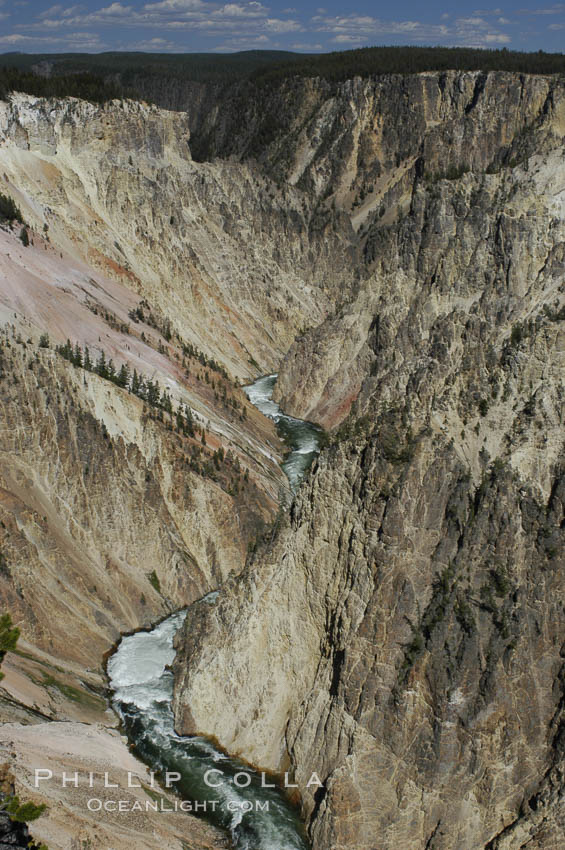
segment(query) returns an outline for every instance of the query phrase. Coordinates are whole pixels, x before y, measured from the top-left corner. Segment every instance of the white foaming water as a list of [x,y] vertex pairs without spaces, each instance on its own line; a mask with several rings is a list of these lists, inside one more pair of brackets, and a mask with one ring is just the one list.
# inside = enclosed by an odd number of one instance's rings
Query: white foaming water
[[249,400],[255,406],[265,415],[271,418],[276,419],[283,415],[278,404],[272,400],[272,395],[275,381],[277,377],[277,373],[257,379],[254,383],[243,388]]
[[[216,802],[216,808],[206,812],[206,819],[230,832],[235,850],[307,850],[308,846],[297,814],[280,790],[263,787],[261,776],[237,760],[217,750],[211,742],[201,737],[183,737],[176,734],[172,709],[173,677],[170,667],[175,657],[173,638],[188,614],[179,611],[151,630],[124,637],[108,663],[108,673],[113,693],[113,703],[138,754],[153,770],[179,772],[183,778],[174,789],[185,799],[197,802]],[[271,398],[277,375],[273,374],[259,379],[244,389],[250,401],[265,415],[273,419],[289,450],[281,465],[294,493],[319,450],[321,429],[313,424],[285,415]],[[210,788],[203,777],[208,769],[222,770],[222,785]],[[239,788],[232,779],[239,772],[248,773],[252,778],[249,787]],[[207,594],[203,601],[214,606],[218,591]],[[256,809],[257,804],[266,806],[266,810]],[[253,810],[244,810],[251,802]]]
[[[113,693],[113,703],[137,752],[152,769],[163,772],[178,771],[183,778],[174,789],[186,800],[216,802],[216,811],[206,811],[206,819],[230,832],[235,850],[308,850],[298,816],[279,789],[262,788],[261,776],[240,762],[217,750],[211,742],[201,737],[185,737],[175,734],[172,707],[173,677],[169,668],[176,656],[172,640],[187,616],[187,612],[177,612],[152,630],[124,637],[108,663],[108,673]],[[204,776],[208,769],[222,770],[221,785],[212,788],[205,783]],[[238,771],[251,775],[250,787],[240,788],[234,784],[233,778]],[[214,604],[218,593],[204,597],[207,604]],[[255,809],[257,803],[268,806],[265,811]],[[254,808],[251,812],[243,808],[251,803]],[[220,774],[214,774],[214,781],[220,781]]]
[[272,396],[277,373],[257,379],[254,383],[243,388],[248,398],[262,413],[275,421],[279,432],[290,450],[281,465],[289,481],[292,492],[296,490],[315,457],[319,453],[321,429],[313,424],[284,414],[277,403],[272,400]]

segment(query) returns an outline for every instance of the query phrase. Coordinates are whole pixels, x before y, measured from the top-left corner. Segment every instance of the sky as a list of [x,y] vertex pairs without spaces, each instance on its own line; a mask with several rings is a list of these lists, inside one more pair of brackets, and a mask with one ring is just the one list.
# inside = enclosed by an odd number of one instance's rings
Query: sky
[[0,0],[0,52],[99,52],[109,50],[136,50],[160,52],[230,52],[252,49],[274,49],[301,52],[324,52],[376,45],[436,45],[556,51],[562,52],[565,34],[565,4],[531,5],[526,9],[510,3],[491,8],[477,8],[466,0],[459,3],[400,0],[394,4],[349,0],[318,6],[313,1],[290,7],[287,2],[239,2],[221,3],[204,0],[173,0],[106,2],[87,0],[72,5],[41,0]]

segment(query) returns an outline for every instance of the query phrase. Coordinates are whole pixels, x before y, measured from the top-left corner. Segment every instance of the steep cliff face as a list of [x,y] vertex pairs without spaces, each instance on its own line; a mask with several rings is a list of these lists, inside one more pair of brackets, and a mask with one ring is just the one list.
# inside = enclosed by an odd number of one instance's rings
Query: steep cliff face
[[39,231],[47,226],[53,244],[121,282],[159,308],[180,334],[225,364],[234,375],[246,378],[255,367],[267,371],[274,368],[300,328],[320,323],[333,301],[335,292],[348,278],[344,252],[338,240],[325,241],[323,232],[310,229],[311,205],[307,195],[289,186],[281,189],[251,166],[225,162],[200,164],[192,162],[189,147],[189,127],[185,116],[130,102],[113,102],[101,108],[78,101],[48,101],[18,94],[0,107],[0,160],[5,183],[3,189],[15,196],[29,222]]
[[[319,80],[291,81],[259,97],[206,107],[209,91],[185,117],[128,102],[100,107],[17,96],[0,108],[0,187],[16,198],[32,226],[32,246],[24,249],[12,233],[0,231],[1,316],[10,326],[2,340],[1,544],[0,585],[3,603],[24,626],[26,660],[8,657],[3,716],[13,708],[24,725],[48,718],[109,722],[100,703],[101,655],[119,635],[222,585],[216,605],[194,605],[178,646],[175,701],[179,731],[211,733],[228,749],[272,770],[290,770],[297,778],[314,850],[556,848],[563,844],[563,537],[565,486],[563,467],[565,100],[557,78],[447,73],[329,85]],[[339,429],[260,555],[244,567],[255,530],[272,517],[280,476],[276,434],[246,407],[236,383],[205,365],[212,356],[238,378],[274,367],[301,330],[281,369],[277,396],[289,411]],[[198,451],[171,414],[159,415],[136,396],[36,345],[43,330],[60,344],[68,336],[160,380],[177,403],[191,404],[209,446]],[[14,729],[30,765],[36,737]],[[211,453],[221,448],[235,454],[217,475]],[[192,161],[190,135],[202,160],[234,155],[230,161]],[[113,734],[105,729],[100,738],[115,753]],[[74,812],[89,839],[97,833]],[[324,788],[307,785],[315,770]],[[241,462],[252,474],[243,485]],[[204,361],[186,351],[202,348]]]
[[[239,503],[217,483],[194,473],[189,466],[190,442],[177,437],[143,412],[143,402],[94,375],[75,369],[52,351],[41,351],[4,336],[2,343],[2,418],[4,433],[0,457],[3,571],[1,579],[4,604],[24,625],[24,637],[54,656],[96,667],[121,632],[151,621],[218,586],[229,573],[243,568],[255,509],[255,522],[269,517],[251,489],[248,505]],[[154,570],[159,582],[160,593],[148,579]]]
[[[443,438],[419,441],[409,465],[387,462],[377,440],[340,448],[323,460],[295,507],[286,529],[267,559],[221,603],[215,616],[203,622],[191,617],[197,636],[184,635],[188,651],[177,660],[179,728],[214,732],[225,745],[272,769],[295,768],[315,848],[423,847],[519,847],[532,838],[543,847],[543,830],[563,839],[560,806],[562,758],[562,640],[564,615],[559,589],[563,581],[562,545],[563,479],[557,477],[550,502],[540,504],[505,469],[491,468],[479,488],[470,488],[467,473]],[[305,786],[315,769],[326,787],[314,797]]]
[[[275,396],[289,412],[333,426],[346,417],[369,369],[380,372],[379,349],[392,354],[383,337],[395,335],[400,324],[416,339],[419,330],[425,339],[437,317],[487,302],[497,321],[529,319],[533,307],[527,291],[561,242],[561,145],[565,129],[565,105],[563,85],[557,80],[503,74],[418,75],[391,89],[382,114],[374,102],[351,125],[371,137],[374,150],[366,163],[388,162],[386,173],[394,181],[391,153],[398,145],[403,189],[392,193],[378,180],[351,214],[362,246],[363,260],[358,270],[357,294],[348,299],[314,331],[296,340],[281,367]],[[372,179],[366,165],[359,170],[357,161],[352,173],[358,183]],[[370,115],[383,126],[382,136],[366,124]],[[398,364],[404,355],[402,350],[393,354]],[[405,135],[397,136],[398,127],[405,127]]]
[[287,80],[278,85],[256,86],[248,82],[223,90],[215,85],[196,85],[185,103],[196,157],[232,156],[240,159],[257,158],[262,166],[279,177],[304,188],[321,200],[329,198],[353,213],[353,224],[357,228],[385,202],[384,215],[389,217],[398,203],[407,203],[415,172],[423,168],[433,174],[462,169],[481,170],[505,157],[511,158],[524,143],[524,132],[552,108],[554,95],[562,86],[556,78],[497,72],[492,73],[447,71],[404,75],[387,75],[369,79],[355,78],[339,84],[316,78]]
[[[494,118],[485,111],[501,80],[477,78],[459,113],[454,99],[454,138],[476,118],[473,173],[410,180],[409,206],[402,221],[373,220],[363,238],[366,265],[356,295],[332,317],[293,346],[282,371],[279,393],[296,413],[330,424],[343,423],[298,495],[272,547],[226,587],[214,609],[198,605],[178,646],[176,704],[179,730],[213,733],[225,747],[273,770],[293,769],[303,795],[304,811],[315,850],[559,847],[565,840],[563,805],[563,635],[565,631],[563,537],[564,266],[563,148],[564,106],[561,84],[547,80],[515,80],[499,91],[500,134],[489,141]],[[505,161],[516,131],[521,122],[535,122],[521,163]],[[325,786],[315,793],[306,784],[316,770]],[[448,139],[435,127],[438,152]],[[464,93],[466,75],[452,75]],[[413,122],[424,121],[420,102]]]
[[[230,574],[243,569],[249,545],[275,513],[277,493],[285,478],[276,463],[279,441],[272,425],[261,422],[241,391],[225,376],[184,354],[178,338],[167,339],[151,325],[128,318],[137,300],[123,287],[58,254],[49,243],[36,234],[26,249],[12,232],[0,232],[0,315],[9,322],[0,338],[1,422],[0,454],[2,585],[3,605],[22,621],[23,638],[55,657],[99,669],[104,655],[121,633],[147,623],[217,587]],[[152,405],[111,381],[71,363],[53,349],[69,336],[96,361],[102,354],[159,383],[171,396],[170,412]],[[187,430],[177,411],[188,403],[196,431]],[[41,335],[51,337],[45,348],[39,345]]]
[[[212,460],[219,434],[207,431],[207,447],[178,428],[174,415],[164,414],[115,384],[68,362],[52,349],[37,346],[37,328],[10,326],[0,337],[0,596],[2,613],[8,610],[22,632],[17,651],[5,659],[0,694],[0,750],[17,775],[16,793],[50,807],[32,833],[55,849],[83,844],[129,850],[153,846],[155,841],[182,850],[188,838],[192,848],[226,847],[224,836],[189,815],[100,816],[88,810],[87,801],[94,796],[115,801],[115,790],[60,788],[60,773],[116,771],[121,790],[127,787],[128,769],[148,784],[145,767],[132,756],[123,737],[112,729],[118,720],[108,708],[104,659],[122,633],[144,627],[221,585],[228,575],[243,570],[249,545],[272,518],[277,487],[276,464],[265,455],[267,442],[277,437],[250,421],[245,425],[224,412],[223,433],[244,441],[248,481],[235,453],[216,465]],[[44,764],[59,778],[38,789],[33,786],[34,768]],[[142,790],[125,795],[143,809],[152,796]],[[218,420],[222,406],[219,401],[215,413]]]
[[[247,169],[192,165],[185,117],[130,103],[96,107],[75,101],[59,102],[18,96],[0,107],[0,190],[16,199],[29,225],[29,246],[2,220],[0,227],[0,473],[0,600],[22,632],[18,650],[6,658],[0,700],[4,757],[17,761],[17,792],[50,806],[34,833],[53,847],[112,845],[123,850],[154,845],[207,847],[226,846],[223,837],[184,814],[162,827],[157,816],[101,821],[87,810],[83,796],[52,787],[29,790],[41,740],[54,743],[45,756],[60,773],[72,764],[98,772],[120,763],[144,772],[113,728],[118,720],[107,707],[104,659],[122,633],[146,626],[217,587],[244,567],[248,551],[274,517],[278,492],[286,481],[280,469],[280,442],[273,426],[251,406],[236,379],[274,365],[299,326],[320,320],[328,296],[300,277],[299,266],[313,243],[291,206],[288,212],[272,186]],[[153,387],[153,400],[132,390],[133,377]],[[293,231],[284,259],[276,228]],[[119,369],[126,369],[129,390],[115,382]],[[103,356],[109,368],[100,376],[92,368]],[[255,228],[254,260],[248,248]]]

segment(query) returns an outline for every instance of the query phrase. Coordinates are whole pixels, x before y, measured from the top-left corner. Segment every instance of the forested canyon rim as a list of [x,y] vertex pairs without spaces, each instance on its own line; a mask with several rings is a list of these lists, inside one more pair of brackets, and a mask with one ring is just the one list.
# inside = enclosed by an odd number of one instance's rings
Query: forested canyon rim
[[[89,734],[129,757],[96,696],[102,685],[100,658],[120,635],[223,586],[217,605],[196,604],[178,643],[174,704],[179,732],[202,732],[260,767],[293,772],[301,788],[303,812],[314,850],[559,848],[565,840],[563,801],[563,435],[565,166],[565,90],[561,78],[503,73],[436,72],[329,84],[319,79],[284,80],[270,92],[281,120],[256,163],[245,156],[261,137],[261,102],[231,103],[230,92],[203,85],[193,110],[181,115],[129,102],[101,106],[16,95],[0,107],[0,190],[14,197],[32,228],[32,245],[24,249],[14,232],[2,231],[1,311],[8,328],[2,347],[1,545],[9,570],[0,572],[2,600],[22,624],[26,656],[9,656],[3,742],[15,741],[22,786],[39,736],[47,734],[54,754],[66,719],[75,756]],[[330,441],[295,498],[264,538],[258,531],[274,515],[281,478],[279,438],[249,406],[235,382],[275,370],[283,357],[275,397],[288,412],[331,428]],[[52,343],[79,342],[160,379],[175,401],[191,405],[208,444],[195,458],[196,441],[180,433],[170,415],[36,343],[46,330]],[[37,831],[54,848],[116,828],[115,847],[142,847],[152,825],[97,824],[85,818],[68,795],[62,802],[67,822],[53,805]],[[230,380],[183,353],[183,341],[226,369]],[[130,319],[142,300],[149,305],[154,325]],[[315,795],[305,787],[312,770],[320,774],[325,790]],[[198,834],[193,846],[212,846],[220,836]],[[191,133],[199,139],[201,163],[190,158]],[[241,407],[223,403],[223,384]],[[220,447],[235,460],[216,464]],[[173,832],[159,840],[181,848]],[[75,721],[98,723],[82,733]],[[189,821],[173,829],[203,830]],[[84,696],[70,701],[69,686]]]

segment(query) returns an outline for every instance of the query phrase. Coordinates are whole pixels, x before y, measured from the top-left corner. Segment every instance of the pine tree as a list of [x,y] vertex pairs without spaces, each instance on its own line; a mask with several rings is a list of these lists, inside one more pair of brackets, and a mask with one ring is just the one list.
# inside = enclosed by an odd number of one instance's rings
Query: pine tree
[[64,345],[56,347],[56,351],[65,359],[72,362],[72,357],[73,355],[72,348],[69,338]]
[[141,381],[135,368],[132,376],[130,389],[132,393],[136,395],[140,395]]
[[185,414],[187,426],[187,431],[190,437],[194,437],[195,435],[193,414],[191,408],[187,405],[185,405]]
[[[10,820],[16,823],[28,823],[37,819],[45,812],[47,808],[46,804],[41,804],[37,805],[30,801],[22,803],[17,795],[7,797],[3,805],[3,809],[8,813]],[[33,845],[27,844],[28,847]]]
[[12,198],[0,192],[0,220],[11,221],[16,220],[23,223],[23,220],[21,212],[15,203]]
[[102,349],[99,358],[95,368],[95,372],[102,378],[108,378],[108,369],[104,351]]
[[75,344],[72,361],[74,365],[78,367],[83,367],[83,362],[82,351],[77,341]]
[[116,381],[119,387],[125,388],[128,386],[130,378],[130,373],[129,368],[127,363],[123,363],[121,367],[117,376]]
[[147,381],[147,403],[154,407],[158,406],[161,394],[158,380],[154,384],[153,381]]
[[[20,631],[17,627],[13,627],[13,624],[10,615],[6,613],[0,617],[0,666],[6,654],[6,653],[15,649],[18,639],[20,635]],[[0,672],[0,680],[4,677]]]
[[172,415],[172,403],[170,397],[164,389],[160,401],[160,406],[166,411]]
[[93,366],[92,362],[90,358],[89,351],[88,347],[86,345],[85,349],[83,365],[85,370],[90,371],[92,371]]

